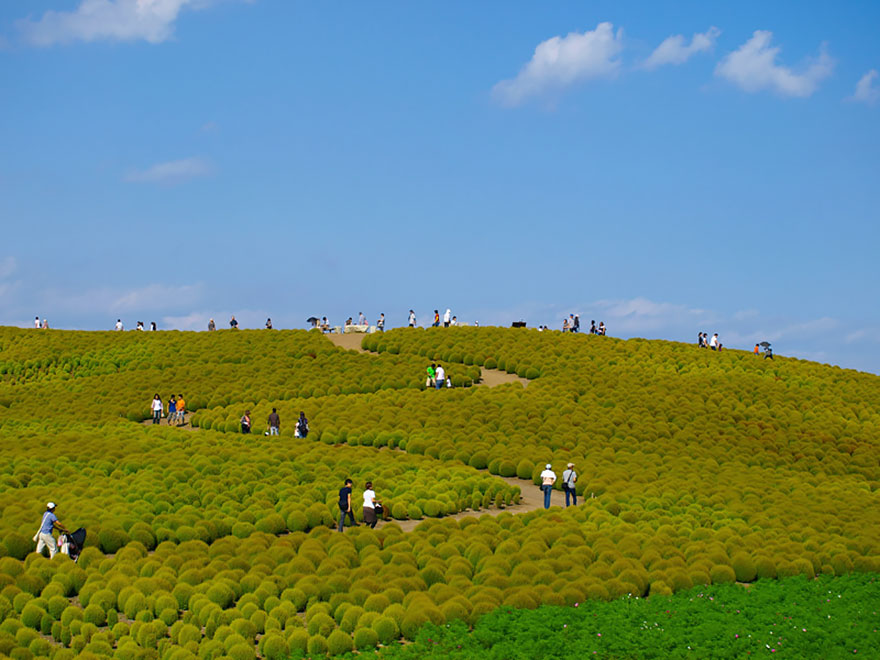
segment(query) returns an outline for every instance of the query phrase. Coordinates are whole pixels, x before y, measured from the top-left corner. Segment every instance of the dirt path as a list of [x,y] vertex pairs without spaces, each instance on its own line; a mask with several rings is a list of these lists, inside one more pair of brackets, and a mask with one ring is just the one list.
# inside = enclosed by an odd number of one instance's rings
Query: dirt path
[[[510,374],[503,371],[480,367],[481,371],[481,382],[475,385],[477,386],[494,387],[505,384],[517,382],[521,383],[525,387],[528,385],[529,381],[514,374]],[[362,348],[361,343],[365,335],[361,333],[340,334],[330,333],[324,336],[335,345],[347,350],[355,350],[361,353],[371,353]]]
[[[521,491],[520,503],[502,508],[489,508],[476,511],[468,509],[455,514],[438,518],[426,518],[422,520],[388,521],[381,522],[377,525],[377,529],[395,523],[405,532],[413,531],[418,525],[427,520],[442,520],[451,519],[458,520],[468,517],[478,517],[484,515],[496,516],[505,511],[515,514],[523,514],[543,508],[543,494],[538,487],[530,480],[526,480],[513,477],[509,478],[494,476],[510,485],[520,487]],[[551,494],[551,506],[565,507],[564,494],[560,491],[554,490]]]
[[[193,427],[188,419],[184,425],[172,424],[168,424],[167,419],[163,418],[158,426],[165,427],[178,428],[184,430],[194,431],[201,430],[197,427]],[[141,426],[153,426],[152,419],[148,419],[141,422]],[[190,417],[191,415],[189,412],[188,414]]]

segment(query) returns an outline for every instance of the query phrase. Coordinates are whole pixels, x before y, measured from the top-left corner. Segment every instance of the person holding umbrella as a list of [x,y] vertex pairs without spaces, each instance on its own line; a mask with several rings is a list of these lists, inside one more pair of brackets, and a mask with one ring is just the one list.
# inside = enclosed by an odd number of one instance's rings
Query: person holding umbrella
[[769,359],[773,360],[772,348],[770,343],[765,341],[760,343],[760,346],[764,347],[764,360]]

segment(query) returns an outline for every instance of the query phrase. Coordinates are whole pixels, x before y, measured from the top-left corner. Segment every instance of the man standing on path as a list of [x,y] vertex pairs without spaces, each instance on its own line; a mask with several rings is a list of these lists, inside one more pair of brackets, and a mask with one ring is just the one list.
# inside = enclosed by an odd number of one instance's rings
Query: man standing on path
[[57,545],[52,533],[56,528],[65,533],[69,533],[67,529],[60,523],[54,513],[56,506],[54,502],[47,503],[47,510],[43,515],[39,530],[33,540],[37,543],[36,552],[41,554],[43,547],[48,547],[51,559],[54,557],[57,551]]
[[340,516],[338,524],[338,531],[343,532],[345,516],[348,515],[351,521],[351,526],[357,526],[351,507],[351,496],[353,483],[351,479],[346,479],[344,483],[344,487],[339,490],[339,500]]
[[280,425],[280,418],[277,412],[276,408],[273,407],[271,413],[268,417],[268,434],[276,436],[279,435]]
[[540,476],[542,484],[541,489],[544,493],[544,509],[550,509],[551,493],[555,482],[557,478],[555,474],[552,470],[552,465],[547,463]]
[[575,486],[578,476],[574,469],[574,464],[570,462],[567,464],[567,468],[563,473],[563,488],[565,495],[565,506],[568,507],[570,498],[571,498],[571,504],[575,506],[577,505],[577,498]]

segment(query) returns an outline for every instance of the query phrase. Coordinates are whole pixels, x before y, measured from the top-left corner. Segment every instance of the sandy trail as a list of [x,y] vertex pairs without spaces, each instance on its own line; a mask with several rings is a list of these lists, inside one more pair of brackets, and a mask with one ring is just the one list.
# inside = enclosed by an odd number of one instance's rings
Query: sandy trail
[[[514,374],[509,374],[503,371],[483,368],[485,367],[480,367],[481,371],[481,382],[475,385],[477,386],[494,387],[500,385],[517,382],[521,383],[524,387],[528,385],[529,381]],[[365,335],[361,333],[340,334],[330,333],[325,335],[326,338],[337,346],[347,350],[355,350],[361,353],[371,353],[361,348],[361,342]]]

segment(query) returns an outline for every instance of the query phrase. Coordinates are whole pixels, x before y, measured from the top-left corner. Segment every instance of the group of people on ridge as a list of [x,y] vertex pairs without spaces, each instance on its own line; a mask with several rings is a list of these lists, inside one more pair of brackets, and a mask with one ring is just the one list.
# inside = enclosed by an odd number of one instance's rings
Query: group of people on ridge
[[[382,506],[376,495],[371,481],[366,481],[362,495],[363,501],[362,507],[364,524],[374,529],[378,521],[378,517],[383,511]],[[345,517],[349,518],[352,526],[358,526],[353,514],[352,503],[353,481],[349,479],[345,479],[344,485],[339,491],[339,503],[340,515],[337,530],[343,533]]]
[[701,331],[698,335],[698,346],[702,348],[710,348],[711,350],[722,351],[722,345],[719,339],[718,333],[714,333],[710,339],[707,333]]
[[452,380],[443,367],[439,364],[433,363],[427,367],[427,374],[426,387],[431,388],[442,389],[443,387],[452,388]]
[[[272,435],[276,436],[280,434],[281,420],[276,408],[274,406],[267,419],[267,428],[263,435],[269,436]],[[294,431],[294,436],[298,438],[306,438],[309,431],[309,423],[303,411],[301,411],[296,423]],[[251,410],[246,410],[240,419],[241,434],[250,434],[252,429]]]
[[[175,423],[179,426],[185,426],[186,405],[182,393],[176,396],[172,394],[169,399],[167,406],[167,424],[170,426]],[[154,425],[159,425],[164,409],[160,395],[156,393],[151,403],[152,421]]]

